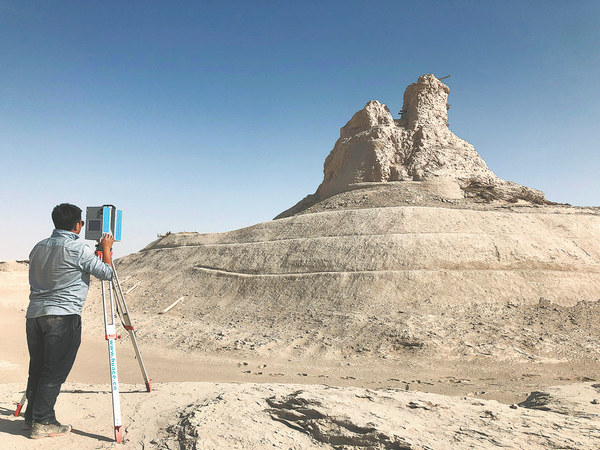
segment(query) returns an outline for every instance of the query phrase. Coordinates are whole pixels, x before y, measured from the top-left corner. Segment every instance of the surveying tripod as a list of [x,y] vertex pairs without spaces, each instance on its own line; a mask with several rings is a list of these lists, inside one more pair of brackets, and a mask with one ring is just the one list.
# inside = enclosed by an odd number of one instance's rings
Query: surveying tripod
[[[116,334],[115,309],[123,326],[128,332],[144,379],[147,392],[151,392],[151,380],[148,376],[138,346],[135,331],[131,321],[129,312],[114,264],[111,264],[113,271],[113,279],[109,282],[101,281],[101,285],[105,330],[105,337],[108,342],[109,358],[110,370],[115,440],[118,444],[122,441],[123,433],[121,421],[120,405],[118,381],[115,341],[122,336]],[[99,242],[96,247],[96,255],[102,259],[102,254],[101,245]],[[108,297],[105,293],[108,289]],[[109,286],[106,288],[105,284]]]
[[[151,392],[151,380],[147,374],[138,346],[134,328],[131,321],[129,312],[114,264],[111,264],[113,272],[113,279],[109,282],[101,281],[101,287],[105,329],[105,337],[108,343],[113,412],[115,441],[118,443],[122,442],[123,432],[121,421],[120,405],[115,340],[122,337],[116,334],[116,329],[115,312],[117,313],[123,326],[128,332],[144,379],[147,392]],[[14,416],[19,417],[22,408],[26,401],[26,391],[21,400],[16,405]],[[103,255],[100,244],[98,242],[95,253],[101,260]]]

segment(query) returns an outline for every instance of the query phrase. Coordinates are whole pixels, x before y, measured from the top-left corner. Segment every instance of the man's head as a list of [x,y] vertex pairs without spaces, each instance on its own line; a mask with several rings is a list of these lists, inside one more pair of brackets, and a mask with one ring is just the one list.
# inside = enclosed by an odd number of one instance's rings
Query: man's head
[[81,230],[82,225],[81,216],[82,210],[78,207],[74,205],[66,203],[55,206],[52,212],[52,219],[56,229],[76,232],[78,235]]

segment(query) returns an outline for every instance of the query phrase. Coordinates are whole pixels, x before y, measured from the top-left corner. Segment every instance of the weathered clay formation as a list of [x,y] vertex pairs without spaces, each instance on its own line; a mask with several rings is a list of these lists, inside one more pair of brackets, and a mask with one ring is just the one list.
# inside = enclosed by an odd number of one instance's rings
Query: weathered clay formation
[[[364,183],[425,182],[421,185],[413,183],[413,188],[428,189],[431,184],[442,185],[441,198],[453,199],[462,198],[488,201],[499,200],[515,202],[522,200],[536,204],[548,204],[543,192],[500,179],[491,171],[473,146],[450,131],[448,125],[448,98],[449,88],[432,74],[426,74],[406,88],[400,119],[395,120],[387,106],[375,100],[368,102],[341,130],[339,138],[324,164],[324,179],[315,193],[278,217],[285,217],[302,211],[318,202],[342,192],[368,187]],[[405,186],[395,183],[400,190]]]

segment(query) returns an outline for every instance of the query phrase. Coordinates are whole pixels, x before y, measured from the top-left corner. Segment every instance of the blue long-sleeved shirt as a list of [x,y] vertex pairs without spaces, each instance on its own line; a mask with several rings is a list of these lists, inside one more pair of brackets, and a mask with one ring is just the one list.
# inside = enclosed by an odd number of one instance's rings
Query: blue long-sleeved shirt
[[91,274],[102,280],[111,280],[113,275],[111,266],[101,261],[87,244],[76,240],[80,237],[75,233],[63,230],[55,229],[51,237],[41,241],[34,247],[29,256],[30,262],[29,272],[30,294],[30,301],[26,314],[27,319],[48,315],[60,315],[81,314],[87,296]]

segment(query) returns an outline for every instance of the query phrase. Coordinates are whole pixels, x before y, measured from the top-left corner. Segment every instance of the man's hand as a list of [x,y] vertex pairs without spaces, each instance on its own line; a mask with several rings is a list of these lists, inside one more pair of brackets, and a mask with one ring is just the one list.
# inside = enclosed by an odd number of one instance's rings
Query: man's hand
[[103,253],[103,262],[112,265],[112,259],[111,252],[112,246],[115,240],[114,236],[109,234],[105,234],[100,243]]

